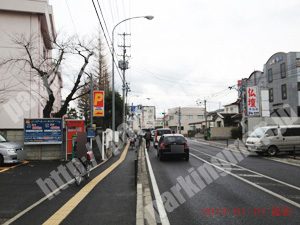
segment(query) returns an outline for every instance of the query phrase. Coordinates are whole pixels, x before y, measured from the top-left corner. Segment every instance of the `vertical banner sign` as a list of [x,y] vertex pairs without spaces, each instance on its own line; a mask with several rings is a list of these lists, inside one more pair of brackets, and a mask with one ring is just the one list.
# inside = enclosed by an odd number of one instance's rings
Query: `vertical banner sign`
[[260,112],[259,99],[258,87],[256,86],[252,87],[247,87],[247,112],[248,116],[260,116]]
[[104,117],[104,91],[94,91],[93,94],[93,116],[96,117]]

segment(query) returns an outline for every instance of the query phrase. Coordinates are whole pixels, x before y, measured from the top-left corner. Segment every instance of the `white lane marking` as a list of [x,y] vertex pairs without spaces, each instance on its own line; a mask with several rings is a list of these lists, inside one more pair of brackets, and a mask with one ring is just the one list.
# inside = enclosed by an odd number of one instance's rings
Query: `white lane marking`
[[264,159],[268,159],[269,160],[278,162],[283,163],[294,166],[300,167],[300,165],[289,162],[286,162],[279,159],[276,159],[268,157],[263,157]]
[[[198,144],[201,143],[199,144],[209,145],[209,146],[221,148],[229,151],[238,152],[242,152],[246,154],[250,154],[250,152],[242,149],[238,150],[234,149],[230,149],[229,147],[223,147],[216,144],[211,145],[211,144],[199,141],[192,140],[188,140],[194,142],[196,143],[194,144]],[[236,145],[235,147],[237,147]]]
[[189,154],[193,156],[196,158],[197,158],[202,161],[215,167],[224,172],[225,172],[230,175],[235,177],[240,180],[253,186],[274,196],[288,203],[297,207],[298,208],[300,208],[300,204],[282,196],[278,194],[260,186],[241,177],[222,168],[213,164],[208,162],[209,161],[204,160],[197,156],[191,153]]
[[[290,187],[300,191],[300,187],[295,186],[291,184],[287,183],[284,182],[271,177],[265,175],[254,171],[240,166],[236,164],[231,163],[222,159],[221,159],[209,154],[201,152],[201,153],[212,157],[213,158],[215,158],[221,161],[223,161],[230,164],[234,166],[242,169],[246,171],[248,171],[261,176],[274,181]],[[199,151],[193,148],[189,148],[194,150],[197,151]]]
[[[54,196],[54,194],[62,189],[66,186],[75,182],[75,179],[73,179],[71,180],[50,193],[44,197],[27,208],[19,213],[15,216],[4,223],[3,225],[8,225],[15,221],[34,208],[49,198],[49,197]],[[108,161],[111,157],[110,158],[103,162],[97,165],[91,169],[91,171],[95,169],[104,163]]]
[[154,174],[151,163],[149,159],[148,153],[146,149],[145,151],[148,168],[149,173],[152,185],[155,198],[157,203],[157,207],[161,221],[162,225],[170,225],[170,223],[168,219],[167,214],[165,210],[161,196],[159,190]]
[[236,175],[244,177],[263,177],[261,175],[251,174],[236,174]]

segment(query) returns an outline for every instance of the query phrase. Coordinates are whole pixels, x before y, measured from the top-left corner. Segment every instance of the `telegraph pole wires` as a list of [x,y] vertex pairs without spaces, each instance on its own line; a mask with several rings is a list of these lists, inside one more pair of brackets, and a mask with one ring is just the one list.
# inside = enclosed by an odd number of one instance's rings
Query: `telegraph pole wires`
[[123,83],[122,87],[123,93],[123,105],[122,120],[123,125],[125,122],[125,90],[127,89],[126,87],[125,70],[128,69],[128,60],[127,62],[125,58],[126,56],[126,48],[132,46],[126,46],[126,35],[132,35],[130,34],[126,34],[125,32],[122,34],[118,34],[121,36],[123,36],[123,44],[124,45],[118,46],[123,48],[123,60],[118,61],[119,67],[123,72]]
[[[205,129],[209,128],[208,127],[207,114],[206,104],[207,102],[205,98],[203,102],[204,104],[204,111],[205,125]],[[196,103],[198,105],[202,104],[203,103],[199,100],[197,100]]]

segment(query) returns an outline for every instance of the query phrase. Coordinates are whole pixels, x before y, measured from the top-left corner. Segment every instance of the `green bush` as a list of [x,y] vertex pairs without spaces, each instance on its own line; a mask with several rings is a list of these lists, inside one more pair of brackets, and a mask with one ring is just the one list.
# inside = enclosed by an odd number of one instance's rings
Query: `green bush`
[[231,133],[231,137],[234,139],[240,138],[241,140],[242,136],[242,128],[240,127],[234,127],[233,129],[232,127]]

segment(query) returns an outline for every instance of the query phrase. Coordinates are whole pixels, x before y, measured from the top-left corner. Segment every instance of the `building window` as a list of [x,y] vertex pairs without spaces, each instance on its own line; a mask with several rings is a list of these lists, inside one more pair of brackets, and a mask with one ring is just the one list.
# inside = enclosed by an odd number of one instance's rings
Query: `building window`
[[280,64],[281,78],[285,78],[286,76],[286,70],[285,63],[281,63],[283,64]]
[[170,116],[170,120],[174,120],[174,116]]
[[269,101],[272,102],[273,102],[274,98],[273,100],[273,88],[270,88],[269,91]]
[[300,67],[300,58],[298,58],[297,57],[296,62],[297,67]]
[[273,80],[272,69],[269,69],[268,72],[268,81],[270,84]]
[[187,119],[193,119],[193,115],[187,115]]
[[195,130],[195,126],[190,126],[190,130],[194,131]]
[[284,99],[282,100],[287,99],[287,89],[286,84],[285,84],[281,85],[282,99]]
[[232,112],[233,111],[233,107],[230,107],[230,111]]
[[197,115],[197,119],[203,119],[205,117],[202,115]]
[[217,121],[217,127],[221,127],[221,121]]

